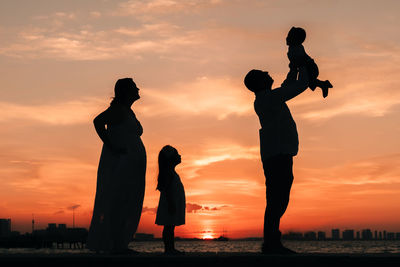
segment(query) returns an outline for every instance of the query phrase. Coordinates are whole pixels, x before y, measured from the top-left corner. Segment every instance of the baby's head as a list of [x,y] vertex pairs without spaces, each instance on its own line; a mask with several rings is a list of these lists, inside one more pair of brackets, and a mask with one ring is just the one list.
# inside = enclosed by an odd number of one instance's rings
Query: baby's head
[[288,33],[287,37],[286,38],[286,44],[289,46],[295,45],[299,45],[303,43],[305,41],[306,37],[306,33],[304,29],[299,27],[292,27]]
[[259,91],[264,90],[271,89],[274,81],[270,75],[266,72],[259,70],[254,69],[250,71],[249,71],[245,77],[244,82],[245,86],[251,91],[255,93]]

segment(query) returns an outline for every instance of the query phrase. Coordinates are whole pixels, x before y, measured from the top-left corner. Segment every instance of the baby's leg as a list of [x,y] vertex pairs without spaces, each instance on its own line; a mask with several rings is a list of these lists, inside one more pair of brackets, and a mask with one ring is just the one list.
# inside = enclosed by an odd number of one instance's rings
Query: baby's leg
[[323,81],[316,79],[315,82],[316,86],[321,88],[323,93],[323,97],[326,98],[328,96],[328,92],[329,88],[332,88],[333,87],[329,80]]
[[326,81],[322,81],[318,79],[317,78],[319,74],[319,69],[317,65],[314,61],[314,60],[310,58],[310,59],[307,63],[307,70],[309,74],[309,88],[314,91],[316,87],[320,87],[321,88],[323,93],[323,97],[326,98],[328,94],[328,89],[333,87],[331,83],[327,80]]
[[319,80],[310,80],[309,83],[309,87],[313,92],[315,90],[318,85],[317,82]]

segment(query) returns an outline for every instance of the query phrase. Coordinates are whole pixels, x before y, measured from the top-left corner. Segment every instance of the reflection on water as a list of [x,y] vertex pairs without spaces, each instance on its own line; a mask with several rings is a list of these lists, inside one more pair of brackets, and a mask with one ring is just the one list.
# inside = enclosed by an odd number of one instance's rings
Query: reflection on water
[[[400,253],[400,241],[283,241],[284,245],[300,253],[381,253]],[[261,247],[261,241],[238,241],[232,240],[227,242],[209,241],[177,241],[176,244],[177,249],[187,252],[211,252],[215,253],[238,252],[259,252]],[[24,248],[18,249],[6,249],[0,248],[0,254],[9,253],[31,253],[46,254],[69,253],[91,253],[85,249],[80,250],[66,249],[28,249]],[[130,248],[134,249],[141,252],[151,253],[164,251],[164,247],[162,241],[151,241],[147,242],[134,242],[130,243]]]
[[[400,241],[283,241],[284,245],[300,253],[400,253]],[[212,252],[216,253],[231,252],[260,252],[262,241],[230,241],[226,242],[206,241],[176,241],[176,248],[188,252]],[[164,248],[162,242],[138,242],[129,244],[131,248],[142,252],[163,252]]]

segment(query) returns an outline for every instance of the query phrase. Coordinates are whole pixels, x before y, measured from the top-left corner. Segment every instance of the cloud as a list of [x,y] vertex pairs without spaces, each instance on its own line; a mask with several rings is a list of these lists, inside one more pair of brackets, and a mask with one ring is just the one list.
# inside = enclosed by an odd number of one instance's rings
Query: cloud
[[[252,96],[248,94],[237,82],[229,78],[218,77],[216,78],[210,78],[202,77],[189,82],[173,84],[170,88],[156,89],[147,88],[141,91],[141,93],[143,99],[136,108],[137,113],[147,118],[155,117],[178,116],[185,118],[201,115],[210,115],[221,121],[231,115],[246,115],[251,112],[252,106]],[[0,102],[0,108],[3,112],[0,121],[14,121],[18,120],[33,121],[54,125],[64,125],[90,123],[92,119],[93,115],[97,114],[105,105],[104,98],[86,97],[80,99],[55,103],[47,103],[36,105],[19,104],[10,102]],[[230,156],[225,154],[223,157]],[[190,87],[190,93],[187,92]],[[222,157],[221,154],[216,157]]]
[[[47,16],[41,19],[48,19],[48,23],[33,26],[27,25],[22,28],[14,28],[7,30],[10,37],[1,41],[0,50],[0,55],[28,59],[49,58],[59,60],[83,61],[124,59],[128,57],[139,60],[145,56],[156,55],[165,60],[193,62],[194,59],[197,64],[213,61],[232,60],[244,57],[236,49],[240,49],[249,39],[257,41],[270,41],[272,35],[261,30],[229,27],[224,24],[206,23],[197,27],[189,27],[172,19],[146,20],[142,22],[134,20],[127,23],[121,23],[114,27],[100,27],[90,21],[81,25],[67,24],[66,18],[76,16],[60,12],[61,13]],[[132,5],[137,6],[166,5],[171,6],[171,10],[177,11],[177,6],[187,11],[199,12],[198,6],[204,7],[209,5],[204,1],[168,1],[161,3],[151,2],[139,2],[135,1],[122,8],[126,14],[130,9],[140,13],[140,8],[133,8]],[[87,18],[99,16],[100,13],[91,11],[80,16]],[[101,18],[113,25],[114,21],[109,17]],[[218,1],[208,1],[211,6],[216,5]],[[182,14],[185,16],[189,18],[190,14]],[[156,9],[164,12],[167,9]],[[192,5],[196,8],[187,8]],[[146,12],[144,16],[150,16]]]
[[185,31],[179,30],[179,27],[169,23],[147,23],[136,26],[120,26],[116,28],[95,30],[90,26],[75,28],[70,28],[62,25],[57,28],[45,27],[26,28],[22,30],[18,29],[18,34],[10,40],[4,41],[0,48],[0,55],[27,59],[48,58],[60,60],[87,61],[98,60],[123,59],[129,57],[133,59],[139,59],[146,54],[156,54],[158,55],[167,54],[179,51],[184,47],[190,47],[203,42],[200,34],[196,31]]
[[56,212],[53,214],[56,215],[64,214],[66,212],[63,210],[61,210]]
[[252,108],[253,96],[249,94],[243,87],[242,83],[234,79],[227,77],[215,77],[211,78],[205,77],[199,77],[194,80],[185,82],[181,82],[173,84],[169,87],[162,90],[156,89],[146,89],[143,93],[144,98],[149,99],[147,104],[139,108],[143,113],[155,116],[177,114],[181,115],[184,114],[190,116],[194,115],[211,114],[221,120],[232,114],[244,115],[252,112]]
[[127,37],[135,37],[146,36],[150,38],[156,36],[161,37],[159,36],[166,37],[171,37],[171,35],[175,35],[180,28],[179,26],[169,23],[164,22],[160,23],[146,23],[138,27],[119,27],[113,31],[117,33]]
[[93,114],[99,111],[100,107],[104,105],[104,101],[97,98],[83,98],[82,100],[70,101],[51,104],[33,105],[26,105],[4,102],[0,102],[0,109],[4,111],[0,119],[0,121],[15,121],[19,120],[24,121],[34,121],[54,125],[62,125],[79,124],[91,122]]
[[98,11],[91,11],[90,14],[91,17],[96,18],[100,18],[102,15],[102,13]]
[[202,210],[203,207],[202,206],[195,203],[186,203],[186,211],[189,213],[195,213],[200,210]]
[[214,6],[222,3],[222,0],[205,0],[201,1],[191,0],[180,1],[176,0],[155,0],[143,1],[131,0],[119,4],[119,8],[113,14],[116,16],[128,16],[133,15],[141,17],[148,18],[154,15],[166,14],[171,13],[190,13],[197,12],[201,8],[205,8]]
[[202,211],[202,212],[217,211],[222,210],[220,209],[228,207],[227,205],[219,206],[204,206],[194,203],[186,203],[186,211],[189,213],[196,213]]
[[[249,167],[249,163],[254,161],[259,162],[259,146],[243,146],[233,142],[225,142],[221,141],[220,143],[214,141],[208,145],[204,144],[201,148],[197,148],[195,152],[188,155],[184,158],[185,163],[182,170],[186,179],[194,179],[198,177],[206,177],[215,172],[217,176],[221,176],[221,172],[217,170],[219,166],[223,173],[225,178],[231,173],[225,170],[236,169],[237,165],[234,164],[242,164]],[[243,178],[247,174],[243,172],[249,168],[244,168],[241,170],[235,172],[236,177],[242,175]],[[209,170],[213,171],[210,174]],[[213,178],[217,179],[219,178],[215,177]],[[197,192],[203,192],[201,190]]]
[[[189,213],[195,213],[201,211],[217,211],[222,209],[223,208],[228,207],[227,205],[219,206],[204,206],[194,203],[186,203],[186,212]],[[157,212],[157,207],[151,208],[150,208],[146,206],[144,208],[143,206],[142,212],[145,213],[156,214]]]
[[259,159],[259,146],[251,147],[245,147],[234,144],[230,144],[226,146],[215,147],[203,150],[203,155],[199,158],[193,160],[193,165],[197,166],[201,166],[208,165],[215,162],[223,161],[227,160],[246,159]]
[[323,78],[329,78],[334,85],[326,99],[322,99],[320,88],[313,92],[307,91],[295,99],[287,102],[296,115],[303,119],[316,122],[323,121],[342,116],[351,115],[358,115],[368,117],[382,117],[387,115],[396,106],[400,104],[400,91],[396,89],[399,88],[400,84],[397,74],[400,70],[398,66],[394,66],[393,62],[389,63],[381,62],[372,63],[367,60],[356,61],[348,60],[350,62],[340,61],[340,64],[346,64],[346,69],[340,70],[338,65],[336,70],[329,75]]
[[[67,209],[91,206],[95,189],[96,164],[89,164],[83,160],[78,160],[71,158],[62,158],[58,155],[56,156],[52,155],[48,158],[37,151],[26,151],[24,157],[29,158],[31,157],[36,159],[34,163],[24,160],[11,160],[13,162],[1,161],[0,166],[0,180],[2,184],[1,195],[7,195],[12,207],[22,200],[24,201],[23,208],[28,209],[32,209],[36,212],[43,210],[60,210],[59,206],[66,206],[71,202],[71,198],[79,200],[80,204],[69,205]],[[9,180],[5,177],[13,177]],[[14,158],[11,154],[9,158]]]
[[374,185],[392,185],[399,184],[400,168],[398,164],[400,160],[400,154],[392,154],[361,160],[359,160],[326,169],[297,168],[302,179],[298,181],[303,184],[318,184],[326,186],[338,185],[351,186]]
[[386,87],[385,82],[377,83],[370,83],[366,82],[362,84],[352,84],[342,89],[344,91],[348,91],[347,96],[340,95],[336,96],[334,90],[330,96],[337,99],[333,99],[334,103],[329,104],[327,108],[314,101],[310,101],[308,104],[314,107],[313,110],[304,111],[300,111],[300,117],[307,120],[314,121],[318,121],[330,119],[335,117],[356,114],[371,117],[381,117],[386,115],[392,108],[400,103],[400,93],[396,92],[390,93],[382,87]]
[[72,12],[56,12],[49,15],[42,15],[33,17],[34,20],[41,20],[58,19],[64,19],[71,20],[76,19],[76,14]]

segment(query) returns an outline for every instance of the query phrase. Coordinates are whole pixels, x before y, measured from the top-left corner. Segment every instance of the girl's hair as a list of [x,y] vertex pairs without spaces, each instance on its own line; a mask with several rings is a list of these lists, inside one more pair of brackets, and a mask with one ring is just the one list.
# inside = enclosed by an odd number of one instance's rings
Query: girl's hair
[[117,103],[122,101],[126,96],[131,88],[132,84],[134,85],[135,84],[132,78],[124,78],[117,80],[117,81],[114,88],[114,96],[110,104],[111,106]]
[[170,182],[173,175],[173,170],[175,158],[174,157],[176,153],[176,149],[169,145],[167,145],[163,147],[159,153],[158,158],[159,172],[157,182],[157,190],[161,191],[165,190],[168,186]]

